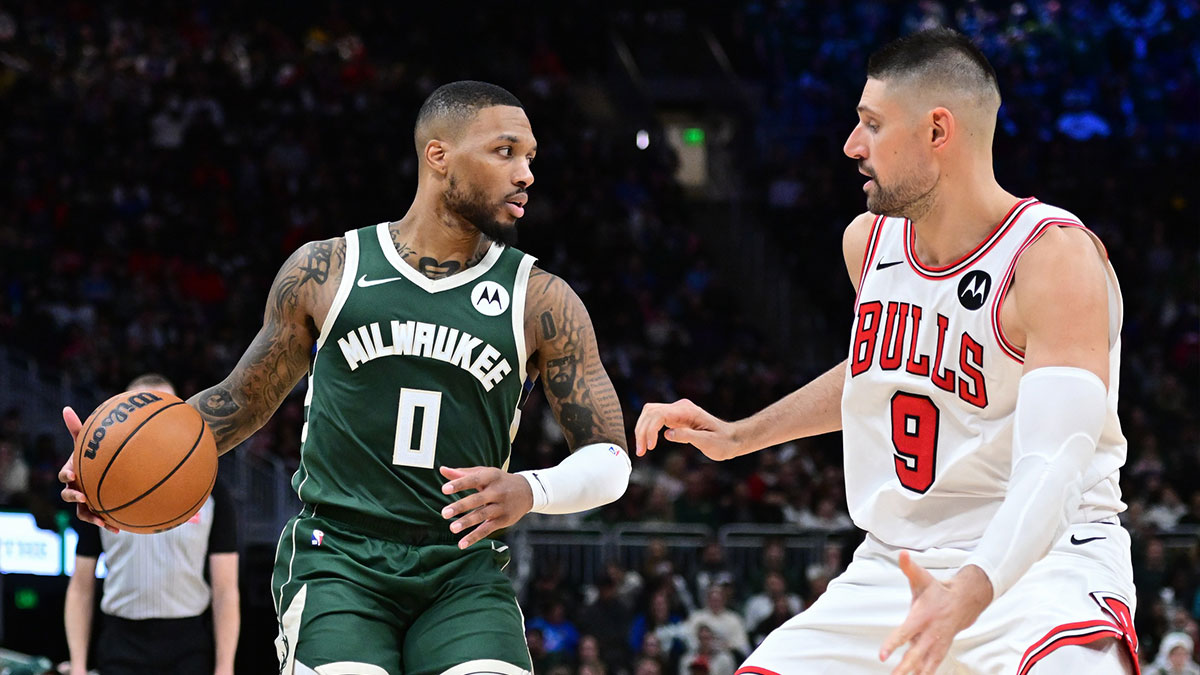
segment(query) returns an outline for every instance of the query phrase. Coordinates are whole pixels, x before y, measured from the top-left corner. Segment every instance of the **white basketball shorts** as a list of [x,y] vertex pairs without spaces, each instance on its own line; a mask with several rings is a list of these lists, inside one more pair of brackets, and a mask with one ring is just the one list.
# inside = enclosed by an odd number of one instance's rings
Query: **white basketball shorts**
[[[1111,521],[1072,525],[1046,557],[1036,563],[1008,592],[993,601],[973,625],[959,633],[937,674],[984,674],[1027,675],[1039,660],[1062,646],[1084,644],[1104,638],[1116,638],[1134,655],[1138,646],[1132,618],[1135,607],[1129,535],[1114,517]],[[897,650],[885,664],[877,656],[886,636],[903,622],[911,606],[911,590],[898,565],[899,551],[868,535],[845,572],[830,583],[827,590],[813,605],[772,632],[736,673],[742,675],[888,674],[900,662],[904,649]],[[962,550],[935,549],[912,554],[913,560],[944,581],[953,575],[969,554]]]

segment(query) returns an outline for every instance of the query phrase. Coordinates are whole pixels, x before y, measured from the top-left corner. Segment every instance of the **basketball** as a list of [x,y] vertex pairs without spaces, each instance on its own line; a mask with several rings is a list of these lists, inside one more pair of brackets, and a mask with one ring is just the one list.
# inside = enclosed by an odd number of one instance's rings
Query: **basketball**
[[128,391],[110,398],[88,417],[76,439],[73,456],[78,485],[92,511],[116,528],[137,533],[154,533],[172,528],[190,519],[206,501],[215,483],[217,470],[217,452],[213,435],[197,411],[177,397],[164,392]]

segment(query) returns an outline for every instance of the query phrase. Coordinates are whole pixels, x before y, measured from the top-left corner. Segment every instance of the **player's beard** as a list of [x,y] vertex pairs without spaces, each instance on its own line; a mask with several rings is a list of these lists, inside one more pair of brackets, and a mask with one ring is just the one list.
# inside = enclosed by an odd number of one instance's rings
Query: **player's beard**
[[870,212],[888,217],[899,217],[916,220],[928,212],[933,205],[936,187],[938,182],[937,177],[932,175],[922,175],[919,171],[903,172],[901,178],[897,179],[887,187],[883,186],[875,175],[871,175],[874,182],[874,189],[867,192],[867,207]]
[[515,225],[508,225],[499,221],[496,216],[497,205],[480,189],[464,190],[452,174],[448,182],[448,187],[444,195],[445,204],[449,210],[473,225],[489,240],[505,246],[514,246],[517,241],[517,229]]

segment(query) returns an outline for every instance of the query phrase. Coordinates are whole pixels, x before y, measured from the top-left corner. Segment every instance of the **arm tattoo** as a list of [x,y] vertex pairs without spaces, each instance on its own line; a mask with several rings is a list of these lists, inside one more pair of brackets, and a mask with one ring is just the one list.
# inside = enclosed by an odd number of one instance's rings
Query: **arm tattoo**
[[542,335],[543,338],[548,340],[556,337],[557,333],[552,312],[548,311],[542,313],[540,318]]
[[547,385],[555,396],[559,398],[565,398],[569,396],[574,388],[576,377],[576,371],[577,359],[572,353],[562,357],[548,360],[546,364],[547,372]]
[[193,396],[188,402],[197,409],[213,430],[219,452],[224,453],[244,440],[266,422],[305,372],[317,332],[311,313],[322,287],[332,276],[335,284],[344,265],[345,241],[340,239],[305,244],[284,263],[273,284],[268,298],[262,327],[234,369],[224,381]]
[[194,404],[209,425],[216,437],[225,437],[233,430],[234,422],[231,418],[240,411],[240,406],[234,401],[230,392],[219,386],[205,390],[203,398],[198,397]]
[[545,374],[547,398],[572,449],[596,442],[609,442],[625,447],[624,421],[619,400],[601,361],[591,320],[578,296],[560,279],[534,267],[529,282],[530,316],[534,317],[538,367]]

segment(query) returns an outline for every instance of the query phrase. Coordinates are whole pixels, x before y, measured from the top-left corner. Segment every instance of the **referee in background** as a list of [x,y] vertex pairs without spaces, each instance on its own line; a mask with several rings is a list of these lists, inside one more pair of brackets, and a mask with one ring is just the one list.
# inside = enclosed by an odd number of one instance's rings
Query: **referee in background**
[[[228,493],[218,480],[209,499],[192,520],[165,532],[147,535],[125,532],[113,533],[94,526],[80,526],[75,569],[68,586],[64,607],[64,620],[70,658],[70,675],[86,675],[92,627],[97,559],[102,551],[106,554],[107,574],[100,603],[102,618],[94,665],[102,675],[232,675],[240,625],[236,518]],[[171,383],[160,375],[146,374],[131,382],[128,389],[176,393]],[[211,602],[212,622],[207,622],[204,615]]]

